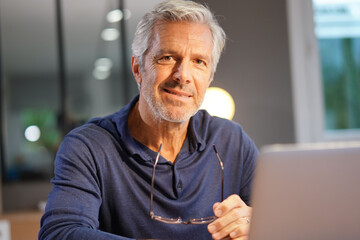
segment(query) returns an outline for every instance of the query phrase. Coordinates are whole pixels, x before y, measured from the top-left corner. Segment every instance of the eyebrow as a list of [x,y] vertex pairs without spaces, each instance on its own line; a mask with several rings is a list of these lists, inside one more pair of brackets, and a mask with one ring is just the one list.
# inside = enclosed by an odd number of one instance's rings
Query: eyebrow
[[177,54],[177,52],[173,50],[169,49],[158,49],[160,50],[156,52],[155,55],[156,56],[162,55],[165,54]]
[[[158,49],[160,50],[155,53],[155,56],[160,56],[166,54],[174,55],[178,55],[178,54],[175,50],[169,49],[163,48],[165,49]],[[211,62],[211,54],[210,56],[206,54],[196,53],[194,53],[193,56],[197,59],[203,59],[209,62]]]
[[206,54],[194,54],[195,58],[202,59],[207,60],[205,61],[211,62],[211,54],[210,56]]

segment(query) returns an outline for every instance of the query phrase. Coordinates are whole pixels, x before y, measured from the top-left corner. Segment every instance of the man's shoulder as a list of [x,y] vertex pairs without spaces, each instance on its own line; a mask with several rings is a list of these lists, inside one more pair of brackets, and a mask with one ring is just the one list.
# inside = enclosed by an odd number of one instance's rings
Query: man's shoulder
[[226,142],[232,142],[234,143],[239,142],[243,142],[243,140],[250,140],[248,136],[245,132],[240,124],[230,120],[214,116],[211,116],[208,112],[204,110],[200,110],[192,119],[189,129],[190,136],[192,136],[199,142],[208,143],[213,141],[217,139],[221,139]]
[[211,116],[206,110],[199,110],[197,114],[194,117],[194,124],[196,124],[206,126],[212,129],[217,129],[221,128],[223,130],[228,130],[232,131],[236,130],[237,131],[241,131],[243,130],[242,126],[238,123],[231,120],[215,116]]
[[256,156],[257,149],[254,142],[239,123],[226,119],[214,116],[209,115],[206,111],[202,110],[194,117],[194,121],[192,125],[194,133],[194,136],[198,136],[198,139],[203,139],[207,143],[215,143],[218,147],[224,146],[225,149],[231,142],[232,148],[236,152],[241,152],[245,151],[249,152],[253,152],[253,155]]
[[98,117],[94,118],[80,126],[77,127],[71,130],[66,136],[66,138],[72,138],[74,137],[80,139],[96,139],[98,140],[106,138],[112,136],[118,136],[119,134],[118,132],[116,123],[114,119],[117,115],[117,113],[116,113],[103,117]]

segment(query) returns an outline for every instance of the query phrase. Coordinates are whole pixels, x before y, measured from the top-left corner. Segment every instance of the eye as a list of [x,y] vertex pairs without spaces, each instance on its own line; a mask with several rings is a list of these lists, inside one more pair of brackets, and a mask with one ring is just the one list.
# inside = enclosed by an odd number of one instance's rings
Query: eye
[[197,59],[194,61],[198,64],[204,64],[204,61],[200,60],[201,59]]
[[206,61],[205,61],[201,59],[196,59],[195,58],[194,63],[199,66],[204,67],[207,65]]
[[169,63],[175,61],[174,57],[167,55],[166,56],[162,56],[159,58],[158,58],[157,62],[160,63]]
[[162,59],[168,61],[166,60],[170,60],[174,59],[170,56],[166,56],[162,57]]

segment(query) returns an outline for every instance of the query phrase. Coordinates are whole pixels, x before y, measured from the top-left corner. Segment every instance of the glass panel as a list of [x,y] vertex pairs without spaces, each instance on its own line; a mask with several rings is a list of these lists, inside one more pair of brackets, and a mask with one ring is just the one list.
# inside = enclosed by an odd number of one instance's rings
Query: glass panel
[[[75,1],[69,0],[63,0],[63,10],[65,34],[65,49],[67,80],[67,100],[68,114],[67,118],[76,125],[83,123],[93,116],[97,116],[109,113],[113,110],[113,104],[120,106],[121,102],[118,95],[114,97],[112,89],[121,89],[118,85],[119,65],[118,59],[119,51],[119,41],[117,37],[110,41],[104,41],[101,37],[101,31],[107,27],[110,27],[106,20],[106,14],[111,9],[116,7],[116,1],[106,1],[84,0]],[[83,14],[82,6],[86,6],[87,10],[93,14]],[[98,68],[95,67],[95,63],[98,58],[104,59],[97,62]],[[118,32],[117,25],[114,29]]]
[[1,5],[1,24],[2,50],[1,54],[3,71],[2,81],[3,93],[2,97],[4,112],[3,118],[4,134],[3,145],[5,150],[4,152],[5,180],[9,181],[50,178],[52,174],[53,159],[60,136],[57,126],[58,108],[58,98],[56,68],[56,41],[54,31],[54,6],[52,1],[42,0],[23,1],[19,0],[2,0]]
[[[64,133],[94,117],[107,115],[116,111],[129,101],[137,92],[135,81],[131,78],[130,60],[131,48],[125,29],[125,22],[130,21],[131,14],[130,10],[120,11],[124,4],[122,0],[108,0],[104,1],[92,0],[61,0],[61,11],[65,80],[60,82],[58,44],[62,42],[57,37],[56,6],[55,1],[39,0],[24,1],[18,0],[3,0],[1,4],[1,16],[2,54],[4,72],[2,80],[5,95],[2,96],[4,112],[3,126],[5,139],[4,143],[5,155],[3,160],[5,168],[5,181],[48,179],[53,175],[53,162],[57,148]],[[65,119],[65,132],[61,132],[61,122]],[[65,97],[61,97],[61,89],[64,89]]]
[[322,67],[325,110],[325,124],[326,130],[335,130],[360,129],[360,0],[337,0],[313,0],[315,22]]
[[[103,116],[118,110],[138,93],[137,86],[132,77],[130,65],[131,44],[136,26],[141,16],[160,0],[133,1],[117,0],[61,0],[57,1],[39,0],[0,0],[1,46],[0,57],[3,72],[1,74],[1,122],[2,130],[0,150],[2,177],[5,181],[3,199],[3,203],[5,211],[34,208],[39,201],[45,201],[51,187],[49,180],[53,174],[53,163],[58,146],[66,132],[93,117]],[[56,18],[58,9],[55,4],[61,3],[64,64],[64,78],[59,78],[59,43]],[[108,39],[117,35],[113,30],[108,31],[109,35],[103,37],[103,29],[117,29],[119,38]],[[109,11],[112,16],[108,18]]]
[[[68,121],[73,125],[78,125],[88,120],[93,117],[103,116],[114,112],[118,110],[130,100],[136,93],[136,85],[131,76],[130,61],[131,51],[126,52],[123,50],[131,50],[129,42],[124,35],[126,33],[124,28],[131,16],[131,12],[127,9],[123,10],[123,1],[115,0],[100,1],[96,0],[62,0],[63,9],[65,36],[65,49],[67,81],[67,93],[66,98]],[[93,14],[84,14],[83,7],[86,6],[86,11]]]

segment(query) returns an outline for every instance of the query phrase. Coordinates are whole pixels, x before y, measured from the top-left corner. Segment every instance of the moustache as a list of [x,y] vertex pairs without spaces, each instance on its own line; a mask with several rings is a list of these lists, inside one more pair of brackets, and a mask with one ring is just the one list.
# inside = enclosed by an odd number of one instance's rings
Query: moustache
[[183,84],[176,81],[168,81],[161,84],[161,88],[163,88],[171,90],[175,90],[187,93],[190,95],[194,95],[196,92],[193,87],[192,87],[187,84]]

